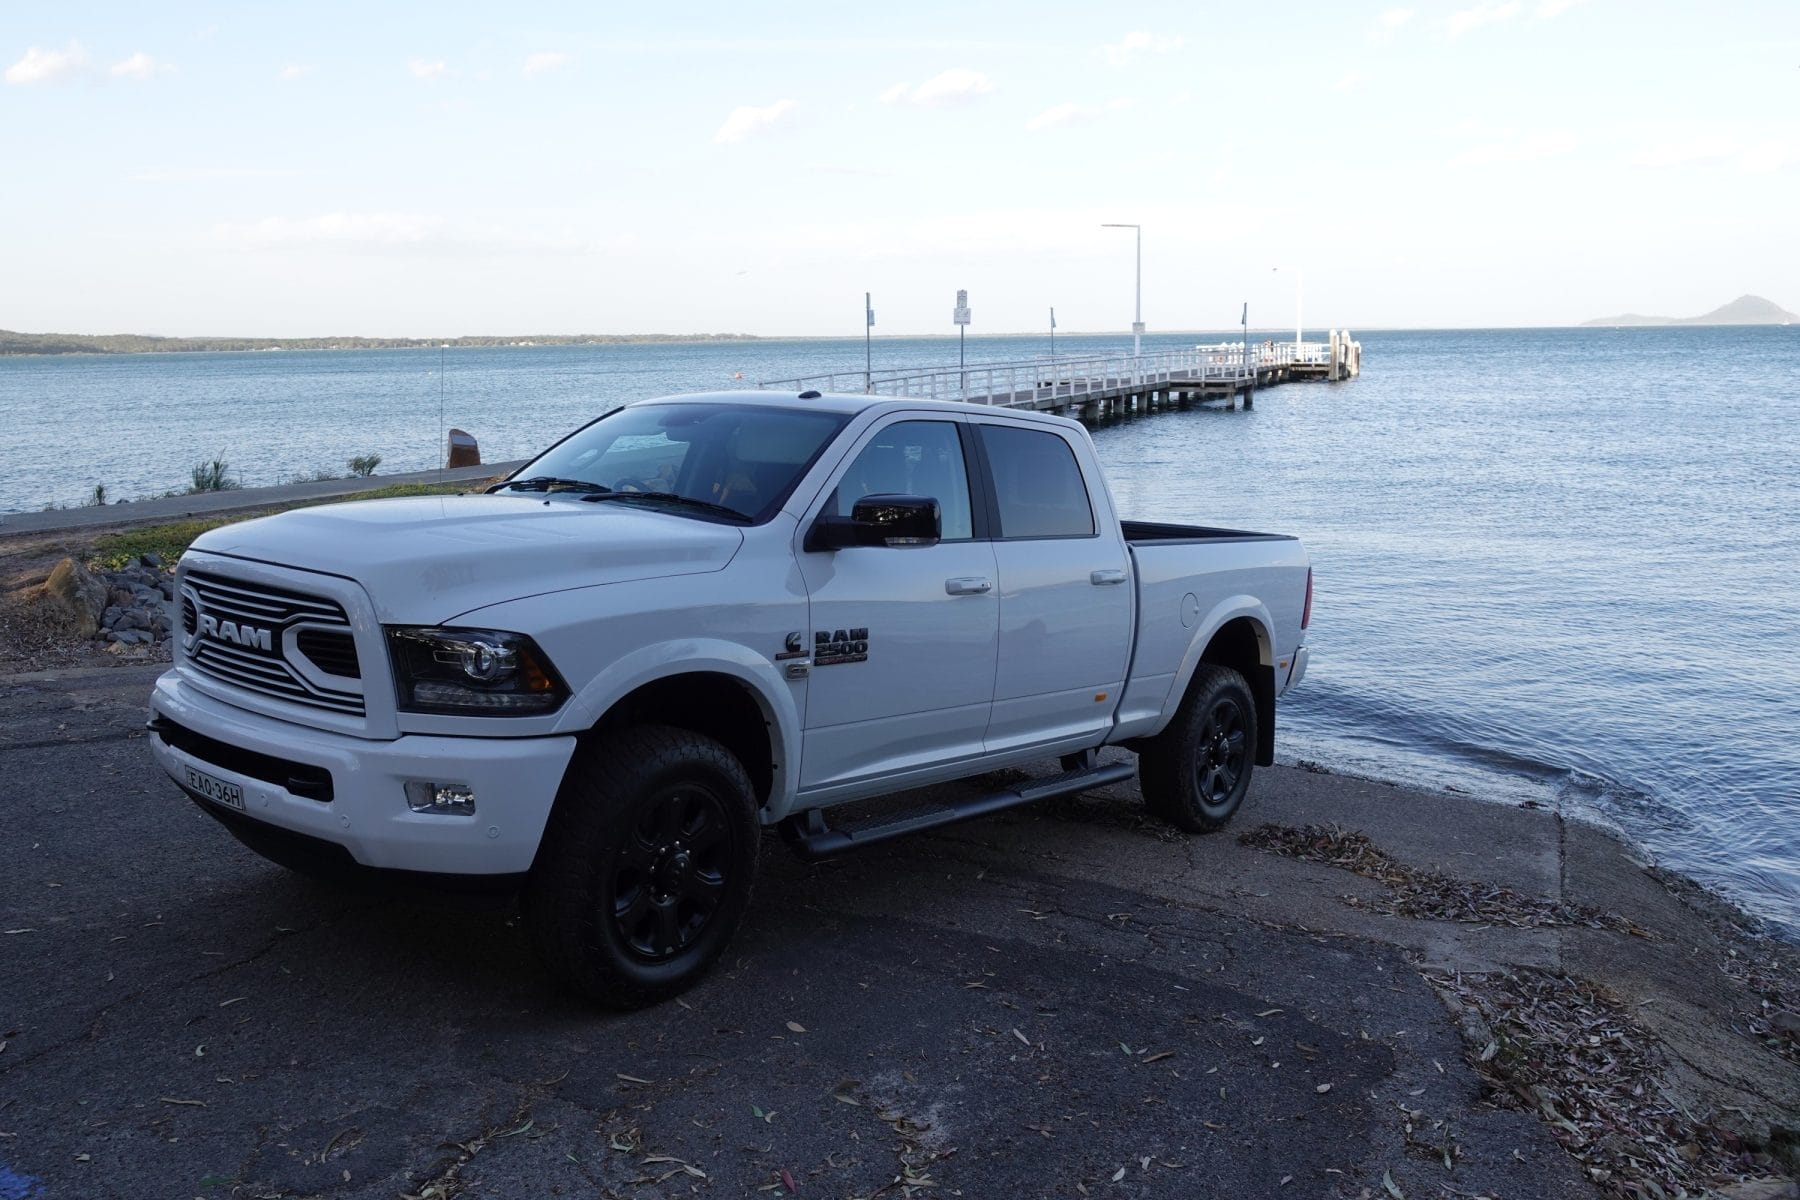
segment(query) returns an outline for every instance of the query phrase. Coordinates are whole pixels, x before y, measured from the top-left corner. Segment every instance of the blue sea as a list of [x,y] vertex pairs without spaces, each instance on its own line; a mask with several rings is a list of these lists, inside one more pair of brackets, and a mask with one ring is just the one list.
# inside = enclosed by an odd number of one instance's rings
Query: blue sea
[[[1289,385],[1259,392],[1254,411],[1177,411],[1098,427],[1094,437],[1126,515],[1298,533],[1310,547],[1317,577],[1311,673],[1282,714],[1281,754],[1364,775],[1454,788],[1505,801],[1532,799],[1616,824],[1665,865],[1696,877],[1795,934],[1800,928],[1800,327],[1373,332],[1362,334],[1364,375],[1351,383]],[[0,511],[77,503],[98,483],[127,498],[185,486],[192,465],[218,456],[250,486],[343,468],[350,455],[380,453],[383,473],[436,466],[443,423],[475,433],[489,462],[524,457],[619,400],[863,367],[860,340],[769,340],[737,343],[0,359],[0,415],[8,432]],[[956,362],[957,344],[951,339],[875,339],[876,369]],[[1048,345],[1040,338],[969,338],[970,362],[1039,355]],[[1062,353],[1122,350],[1129,337],[1058,337]],[[1193,337],[1147,337],[1146,350],[1191,345]]]

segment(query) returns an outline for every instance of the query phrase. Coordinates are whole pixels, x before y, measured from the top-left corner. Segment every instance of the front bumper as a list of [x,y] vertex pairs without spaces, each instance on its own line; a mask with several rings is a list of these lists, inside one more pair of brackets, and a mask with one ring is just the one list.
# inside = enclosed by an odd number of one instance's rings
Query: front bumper
[[[181,730],[159,734],[154,720],[150,742],[158,763],[178,785],[257,849],[257,826],[272,826],[270,841],[282,841],[276,830],[339,847],[360,867],[451,876],[516,875],[529,869],[575,745],[574,737],[484,738],[409,735],[386,741],[369,740],[276,720],[228,705],[185,684],[176,671],[160,677],[150,699],[154,717]],[[475,813],[467,816],[415,813],[408,807],[404,784],[411,779],[469,786],[476,795]],[[242,788],[243,814],[201,796],[185,782],[188,767]]]

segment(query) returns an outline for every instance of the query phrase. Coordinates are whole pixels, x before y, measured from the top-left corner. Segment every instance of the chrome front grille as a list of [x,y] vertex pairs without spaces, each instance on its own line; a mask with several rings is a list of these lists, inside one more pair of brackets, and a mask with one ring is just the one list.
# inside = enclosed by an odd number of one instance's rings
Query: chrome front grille
[[183,646],[195,671],[233,687],[324,710],[361,716],[365,713],[361,674],[352,627],[344,609],[331,599],[191,569],[185,576],[181,595]]

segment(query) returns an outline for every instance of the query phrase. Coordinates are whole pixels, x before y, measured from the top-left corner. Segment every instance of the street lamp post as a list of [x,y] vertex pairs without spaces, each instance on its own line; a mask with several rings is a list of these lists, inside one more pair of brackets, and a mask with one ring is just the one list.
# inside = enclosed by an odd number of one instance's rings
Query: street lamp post
[[1129,228],[1134,230],[1136,235],[1136,274],[1134,320],[1132,329],[1134,337],[1133,383],[1137,382],[1141,357],[1141,336],[1144,330],[1141,301],[1141,225],[1121,223],[1102,223],[1102,227],[1111,228]]
[[[1296,331],[1295,346],[1297,354],[1302,344],[1302,311],[1303,289],[1303,270],[1297,266],[1291,268],[1296,280]],[[1276,266],[1272,270],[1277,273],[1283,268]]]

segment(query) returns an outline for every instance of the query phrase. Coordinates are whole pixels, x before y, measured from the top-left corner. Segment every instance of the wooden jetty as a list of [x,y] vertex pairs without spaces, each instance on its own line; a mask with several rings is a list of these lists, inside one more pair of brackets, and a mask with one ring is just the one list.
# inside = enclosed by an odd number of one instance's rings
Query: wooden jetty
[[1230,343],[1148,353],[1050,357],[924,369],[834,373],[760,382],[761,390],[867,393],[1049,411],[1086,420],[1099,420],[1131,413],[1219,401],[1227,408],[1252,407],[1256,389],[1299,380],[1345,381],[1359,376],[1361,345],[1346,331],[1331,331],[1326,343],[1263,342],[1250,345]]

